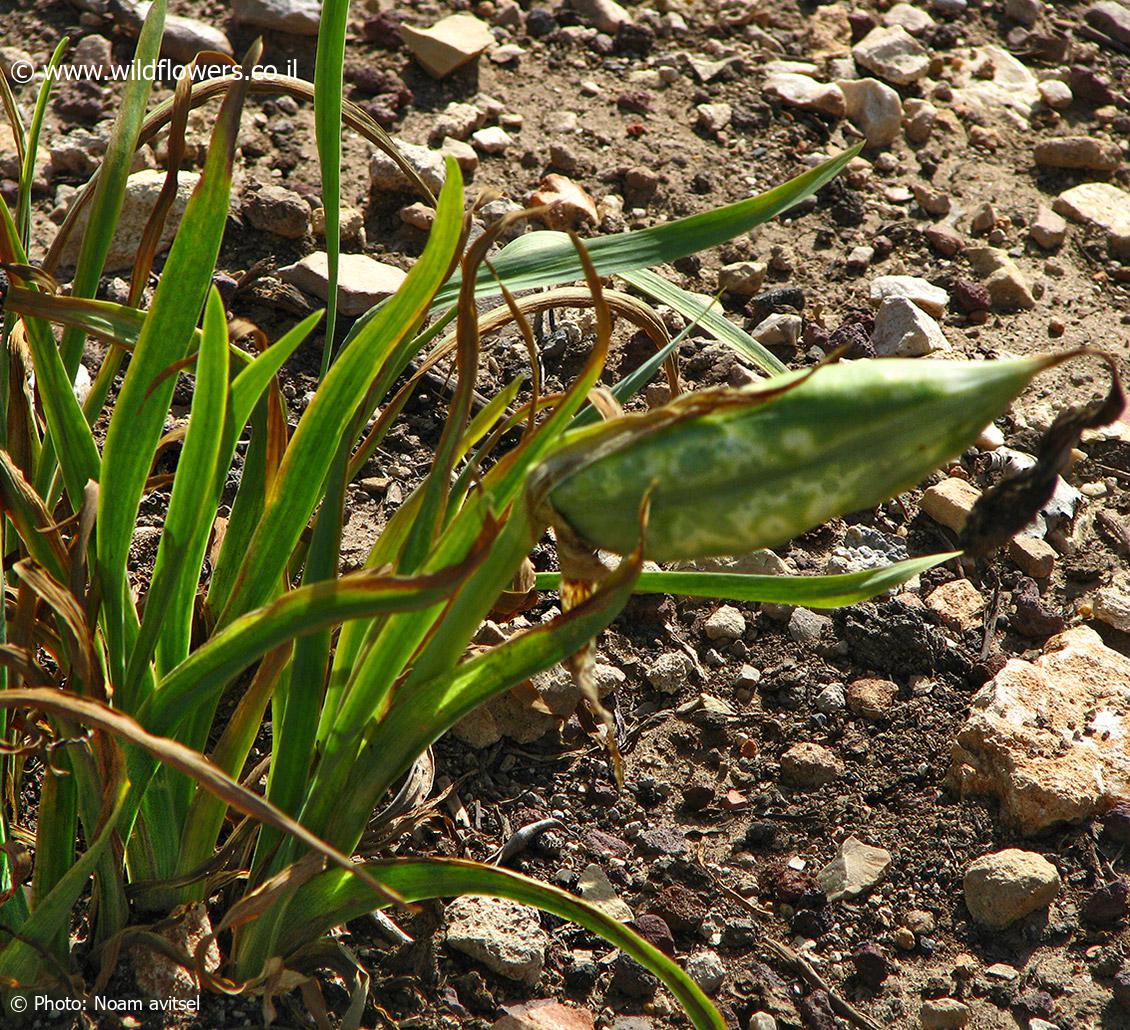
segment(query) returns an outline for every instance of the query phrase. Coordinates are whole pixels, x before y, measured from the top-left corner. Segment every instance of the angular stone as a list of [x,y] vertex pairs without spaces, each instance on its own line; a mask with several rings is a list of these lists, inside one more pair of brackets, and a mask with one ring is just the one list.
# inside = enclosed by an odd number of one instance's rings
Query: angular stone
[[1101,172],[1113,172],[1121,166],[1122,156],[1120,147],[1113,142],[1080,135],[1073,135],[1044,140],[1034,146],[1034,157],[1037,164],[1046,167],[1062,169],[1077,169]]
[[733,113],[732,105],[721,102],[719,103],[705,103],[697,105],[696,109],[697,117],[697,126],[708,133],[716,133],[722,131],[730,125]]
[[809,34],[810,43],[809,52],[813,59],[836,58],[844,57],[850,53],[852,34],[848,8],[843,2],[818,6],[807,14],[805,21]]
[[[164,184],[165,172],[147,168],[128,176],[123,202],[104,267],[106,272],[122,271],[132,267],[140,239]],[[190,197],[201,177],[195,172],[180,172],[178,178],[177,193],[158,244],[157,253],[163,253],[171,244]],[[77,260],[90,209],[88,205],[82,211],[61,255],[60,265],[72,268]]]
[[787,749],[781,757],[781,773],[785,781],[795,786],[804,787],[818,787],[835,779],[843,774],[843,765],[839,758],[827,748],[815,743],[806,742],[796,744]]
[[[1030,69],[1005,49],[995,46],[983,46],[968,52],[962,69],[958,88],[953,91],[954,103],[969,105],[989,116],[1000,114],[1010,117],[1017,124],[1029,129],[1028,121],[1040,100],[1038,81]],[[988,71],[989,77],[983,77]]]
[[972,1011],[968,1005],[956,999],[950,998],[937,998],[923,1001],[919,1011],[919,1021],[923,1030],[959,1030],[971,1023]]
[[579,17],[595,27],[599,31],[615,37],[621,25],[629,24],[633,21],[627,10],[614,0],[571,0],[570,6]]
[[212,50],[231,56],[233,52],[231,44],[224,32],[217,28],[196,19],[170,14],[166,16],[161,48],[161,54],[178,63],[187,63],[201,51]]
[[475,959],[493,972],[511,979],[531,984],[537,981],[542,972],[548,939],[533,909],[510,900],[484,897],[462,897],[451,903],[446,910],[447,924],[446,945]]
[[1092,606],[1094,618],[1124,633],[1130,633],[1130,594],[1123,584],[1117,584],[1097,590]]
[[[156,949],[139,944],[127,949],[138,986],[143,994],[152,999],[175,999],[186,1002],[198,998],[201,986],[196,972],[186,968]],[[208,938],[213,937],[204,947],[202,956],[204,968],[211,973],[220,967],[221,955],[213,935],[213,928],[205,905],[201,903],[188,903],[173,910],[172,921],[156,932],[175,947],[190,955],[195,955],[198,947]]]
[[298,35],[317,36],[321,14],[321,0],[233,0],[232,12],[236,21],[268,29]]
[[583,870],[577,882],[577,891],[585,900],[608,916],[621,922],[631,922],[634,918],[633,910],[616,893],[607,876],[599,865],[592,863]]
[[789,105],[802,109],[819,111],[833,116],[840,117],[846,114],[847,108],[843,90],[835,83],[822,83],[805,75],[788,73],[777,73],[767,77],[763,87],[765,93]]
[[[443,153],[400,140],[395,140],[395,145],[407,164],[415,170],[423,182],[433,193],[438,194],[442,188],[445,174]],[[411,188],[410,181],[396,161],[382,150],[374,149],[370,159],[369,168],[371,189],[383,191],[401,191]]]
[[751,334],[759,343],[769,347],[782,347],[795,346],[799,340],[803,329],[803,319],[798,315],[780,312],[768,316],[751,330]]
[[245,202],[243,209],[248,221],[257,229],[288,239],[301,239],[310,228],[310,206],[302,196],[279,185],[267,184],[262,187]]
[[931,59],[921,44],[900,25],[877,27],[855,45],[852,51],[856,64],[872,72],[880,78],[897,85],[907,85],[927,76]]
[[491,1030],[593,1030],[595,1024],[592,1013],[588,1009],[571,1007],[554,1000],[546,999],[505,1006],[503,1010],[505,1014],[491,1025]]
[[918,98],[908,98],[903,105],[903,127],[908,141],[914,144],[924,144],[930,137],[934,127],[937,122],[939,113],[937,107],[929,101]]
[[816,873],[816,879],[827,896],[829,903],[846,898],[851,899],[863,895],[882,879],[890,865],[893,856],[885,849],[868,845],[851,835],[841,844],[837,857]]
[[597,224],[600,220],[594,199],[578,184],[568,177],[551,172],[542,178],[536,191],[530,195],[528,202],[531,207],[545,207],[539,217],[550,229],[565,230],[586,222]]
[[883,14],[882,23],[887,26],[899,25],[912,35],[919,35],[934,27],[936,23],[929,13],[910,3],[901,2],[896,4]]
[[846,693],[846,702],[851,711],[869,720],[879,720],[889,717],[893,706],[897,699],[899,690],[898,685],[892,681],[879,678],[865,677],[854,681],[848,685]]
[[957,630],[971,629],[981,624],[985,608],[985,599],[969,580],[962,578],[943,584],[930,593],[926,599],[927,606],[939,616],[944,623]]
[[742,296],[752,297],[759,292],[767,273],[767,267],[764,262],[748,261],[739,261],[724,266],[719,270],[718,281],[719,289]]
[[883,301],[876,316],[872,342],[877,356],[917,357],[940,351],[950,351],[950,345],[937,322],[907,298],[894,296]]
[[457,102],[452,102],[436,117],[429,132],[429,141],[434,145],[439,145],[448,137],[461,141],[466,141],[472,133],[483,125],[485,118],[485,113],[474,105]]
[[1056,212],[1078,222],[1093,224],[1105,232],[1111,251],[1115,256],[1124,259],[1130,258],[1130,193],[1109,183],[1085,183],[1067,190],[1059,195],[1053,206]]
[[455,14],[442,19],[430,27],[423,29],[401,24],[399,32],[407,47],[417,61],[433,78],[442,79],[475,59],[485,50],[494,44],[494,36],[486,23],[470,14]]
[[[394,294],[407,276],[402,269],[379,262],[364,254],[342,254],[339,261],[338,308],[344,317],[357,317],[379,302]],[[324,301],[328,300],[328,255],[323,251],[316,251],[296,263],[279,269],[278,274],[282,280]]]
[[964,877],[965,905],[977,922],[991,929],[1003,929],[1020,919],[1050,904],[1058,894],[1061,883],[1057,868],[1040,854],[1016,849],[1008,849],[980,857],[969,866]]
[[1130,7],[1120,0],[1105,0],[1092,4],[1085,12],[1084,17],[1088,24],[1126,46],[1130,46]]
[[948,777],[949,786],[963,794],[992,794],[1000,799],[1002,818],[1027,836],[1061,823],[1078,823],[1107,811],[1130,794],[1130,713],[1125,702],[1130,693],[1130,659],[1105,645],[1096,632],[1087,627],[1076,627],[1051,638],[1035,663],[1013,658],[973,699],[969,717],[957,736]]
[[1056,557],[1056,551],[1046,540],[1033,536],[1021,535],[1010,540],[1007,549],[1008,556],[1025,574],[1035,579],[1044,579],[1050,576],[1054,568]]
[[1036,302],[1024,274],[1005,251],[991,247],[975,247],[964,252],[989,292],[994,310],[1025,310],[1033,308]]
[[879,277],[872,281],[870,289],[870,302],[877,307],[890,298],[903,298],[912,302],[928,314],[936,318],[943,316],[949,301],[949,295],[944,289],[935,286],[922,278],[905,275],[890,275]]
[[1063,110],[1071,106],[1075,98],[1068,84],[1058,79],[1048,79],[1040,82],[1038,86],[1040,97],[1047,106],[1054,110]]
[[464,175],[472,174],[479,167],[480,161],[479,157],[472,146],[465,142],[448,137],[443,140],[440,147],[441,155],[454,157]]
[[723,605],[709,616],[703,625],[703,630],[709,639],[726,643],[739,639],[744,634],[746,627],[746,620],[738,609],[730,605]]
[[890,87],[873,78],[838,80],[836,84],[843,93],[847,117],[865,136],[869,147],[886,147],[898,138],[901,131],[902,107],[899,95]]
[[645,675],[651,685],[656,689],[669,694],[678,692],[686,682],[692,667],[690,660],[682,651],[670,651],[660,655],[645,668]]
[[490,155],[497,155],[504,154],[513,142],[512,137],[498,125],[478,130],[471,135],[472,142],[476,149]]
[[920,510],[935,521],[957,533],[961,531],[974,504],[980,496],[980,492],[975,486],[963,479],[956,477],[950,477],[924,491],[920,504]]
[[1040,205],[1037,215],[1030,228],[1029,233],[1032,240],[1040,247],[1047,250],[1054,250],[1061,246],[1066,238],[1067,224],[1065,219],[1046,206]]
[[721,987],[725,977],[725,966],[720,956],[715,951],[703,951],[690,956],[686,962],[686,972],[703,991],[710,995],[716,994]]

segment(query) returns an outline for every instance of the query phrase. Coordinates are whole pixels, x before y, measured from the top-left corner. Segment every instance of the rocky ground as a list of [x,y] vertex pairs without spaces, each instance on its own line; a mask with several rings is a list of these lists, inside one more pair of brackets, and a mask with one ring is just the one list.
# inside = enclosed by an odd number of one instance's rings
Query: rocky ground
[[[490,706],[438,746],[440,782],[454,785],[441,814],[405,848],[487,859],[510,840],[506,863],[592,898],[682,961],[736,1027],[1024,1027],[1036,1030],[1130,1027],[1127,845],[1130,841],[1130,425],[1090,432],[1038,522],[992,561],[947,563],[894,596],[836,612],[639,598],[601,640],[599,675],[622,724],[628,789],[616,792],[603,757],[571,722],[567,679],[547,673],[529,691]],[[485,224],[537,195],[563,198],[550,217],[590,235],[657,223],[764,190],[860,139],[867,145],[842,178],[771,225],[664,272],[691,291],[723,293],[728,314],[795,368],[846,344],[849,354],[986,357],[1091,346],[1125,357],[1130,311],[1130,7],[1124,2],[934,0],[915,3],[692,0],[377,4],[353,6],[347,93],[403,142],[405,155],[434,188],[443,150],[455,155],[476,190],[498,191],[479,216]],[[394,948],[364,921],[345,934],[374,975],[364,1026],[643,1029],[686,1025],[655,979],[584,931],[498,901],[464,900],[403,920],[416,943]],[[224,269],[233,276],[231,310],[276,334],[325,298],[311,111],[293,99],[253,98],[244,127]],[[842,572],[949,547],[979,490],[1026,464],[1056,412],[1105,390],[1107,371],[1092,359],[1047,374],[971,451],[916,491],[733,565],[749,571]],[[393,288],[422,246],[432,211],[367,143],[348,139],[343,313],[352,318]],[[311,76],[318,4],[310,0],[177,3],[166,53],[180,61],[202,47],[238,53],[262,33],[266,60]],[[0,67],[44,61],[61,34],[71,34],[74,62],[102,65],[128,60],[138,19],[131,0],[15,1],[0,24]],[[104,144],[116,86],[65,85],[49,109],[33,211],[40,257]],[[345,557],[355,563],[425,468],[441,396],[426,387],[352,493]],[[123,299],[134,233],[160,185],[161,141],[141,153],[105,295]],[[751,382],[755,373],[721,345],[692,336],[680,369],[689,386]],[[257,1025],[257,1002],[207,998],[197,1027]],[[544,356],[550,378],[565,380],[585,355],[584,319]],[[524,362],[512,339],[500,339],[484,361],[483,392],[508,380]],[[316,380],[317,349],[295,358],[284,386],[296,414]],[[163,518],[160,495],[148,500],[136,555],[142,575]],[[623,332],[608,375],[619,376],[647,354],[647,345]],[[482,633],[487,644],[553,611],[552,595],[534,610]],[[14,151],[0,130],[0,191],[13,200]],[[200,168],[209,115],[194,116],[188,171]],[[295,1001],[276,1025],[311,1026]],[[668,388],[656,382],[639,403],[661,403]],[[30,109],[33,85],[16,91]]]

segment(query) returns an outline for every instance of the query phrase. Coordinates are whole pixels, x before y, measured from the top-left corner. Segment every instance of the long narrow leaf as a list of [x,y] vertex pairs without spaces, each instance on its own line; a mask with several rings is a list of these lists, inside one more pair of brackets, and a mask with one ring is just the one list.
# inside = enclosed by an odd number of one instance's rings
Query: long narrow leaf
[[[160,380],[165,370],[187,354],[211,280],[228,213],[234,151],[247,85],[232,87],[215,126],[203,175],[187,207],[135,350],[107,431],[98,516],[97,567],[104,598],[104,623],[113,678],[121,682],[125,673],[128,590],[126,571],[130,544],[139,503],[175,384],[173,376]],[[249,78],[251,66],[259,58],[258,46],[246,58],[244,72]]]
[[[750,603],[757,602],[820,608],[835,608],[864,601],[896,587],[924,571],[959,556],[961,552],[947,552],[901,561],[881,568],[846,574],[811,576],[762,575],[684,571],[645,571],[640,574],[634,589],[636,594],[669,594],[688,597],[726,599]],[[558,590],[560,583],[560,573],[536,573],[535,585],[538,590]]]
[[321,173],[328,274],[326,321],[321,373],[324,378],[333,357],[334,333],[336,325],[340,243],[341,136],[344,52],[350,0],[324,0],[318,32],[314,87],[315,133]]
[[[152,76],[147,73],[158,57],[164,32],[166,0],[156,0],[149,7],[142,25],[129,75],[118,103],[118,114],[111,131],[90,206],[90,214],[83,236],[71,289],[73,297],[93,298],[109,251],[125,195],[126,182],[133,161],[137,138],[143,121],[152,86]],[[60,347],[67,372],[73,379],[82,353],[83,336],[80,331],[70,329],[64,333]]]
[[[769,191],[730,205],[643,229],[588,240],[585,245],[600,276],[606,276],[648,268],[714,247],[778,215],[825,185],[861,150],[860,144]],[[513,291],[561,284],[582,278],[584,270],[566,233],[542,231],[520,236],[501,251],[491,262],[494,273]],[[479,272],[476,288],[479,297],[499,292],[493,274],[485,269]],[[460,284],[454,280],[437,295],[436,304],[445,306],[455,300]]]
[[[567,892],[504,869],[458,859],[394,859],[366,864],[365,868],[409,902],[468,895],[504,898],[540,909],[577,924],[602,937],[658,976],[681,1004],[697,1030],[724,1030],[726,1025],[710,1000],[677,964],[622,923]],[[294,905],[296,917],[299,909],[307,922],[293,924],[292,931],[280,941],[284,954],[346,920],[373,910],[373,898],[338,870],[328,870],[307,883],[300,891],[301,904]]]

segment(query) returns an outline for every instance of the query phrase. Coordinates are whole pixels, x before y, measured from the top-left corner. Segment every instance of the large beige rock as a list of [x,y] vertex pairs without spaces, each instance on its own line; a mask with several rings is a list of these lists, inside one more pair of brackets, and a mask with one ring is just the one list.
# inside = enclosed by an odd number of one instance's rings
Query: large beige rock
[[[141,236],[156,203],[165,179],[165,172],[147,168],[128,177],[122,208],[104,268],[107,273],[128,270],[133,266]],[[167,217],[156,251],[161,253],[169,249],[190,197],[201,176],[193,172],[180,172],[177,195]],[[65,267],[75,267],[88,218],[89,206],[80,214],[77,224],[70,234],[61,255],[60,264]]]
[[1041,101],[1037,78],[1031,70],[1005,49],[995,46],[986,46],[965,51],[953,51],[964,60],[957,75],[957,85],[953,97],[955,104],[974,108],[989,117],[1003,115],[1025,129],[1029,128],[1029,120],[1034,110]]
[[430,27],[422,29],[404,25],[400,26],[400,34],[411,53],[433,78],[442,79],[475,59],[486,49],[494,44],[494,38],[487,24],[470,14],[455,14],[440,20]]
[[901,134],[902,104],[898,93],[889,86],[873,78],[839,80],[836,84],[844,96],[847,117],[866,137],[868,145],[872,147],[887,147]]
[[1103,813],[1119,802],[1130,799],[1130,658],[1104,645],[1097,633],[1086,627],[1076,627],[1049,639],[1046,652],[1035,663],[1013,658],[973,699],[971,714],[956,738],[948,780],[950,787],[964,794],[989,794],[1000,799],[1002,817],[1027,836],[1061,823],[1077,823]]
[[[376,304],[395,293],[406,277],[406,273],[395,266],[384,264],[364,254],[344,254],[340,256],[337,297],[339,311],[346,317],[357,317]],[[328,255],[323,250],[311,254],[296,263],[279,269],[278,274],[282,280],[323,301],[328,300],[329,286]]]
[[1017,849],[1008,849],[983,856],[971,863],[964,876],[965,905],[977,922],[992,929],[1002,929],[1051,903],[1059,892],[1061,881],[1056,867],[1040,854]]
[[1111,252],[1117,257],[1130,259],[1130,192],[1108,183],[1094,182],[1079,185],[1060,193],[1054,204],[1054,211],[1075,221],[1095,225],[1106,234]]

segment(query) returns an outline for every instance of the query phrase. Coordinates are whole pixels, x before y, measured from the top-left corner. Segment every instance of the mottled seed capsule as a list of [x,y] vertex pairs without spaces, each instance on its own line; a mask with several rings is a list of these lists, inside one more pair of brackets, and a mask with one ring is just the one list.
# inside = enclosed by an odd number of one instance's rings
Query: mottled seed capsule
[[830,518],[872,506],[916,484],[922,477],[965,449],[1052,358],[988,362],[887,360],[844,361],[810,373],[792,372],[746,390],[694,393],[648,415],[624,417],[577,433],[541,467],[535,484],[543,515],[582,544],[623,554],[638,544],[641,500],[651,492],[644,553],[652,560],[665,561],[744,553],[757,548],[777,546]]

